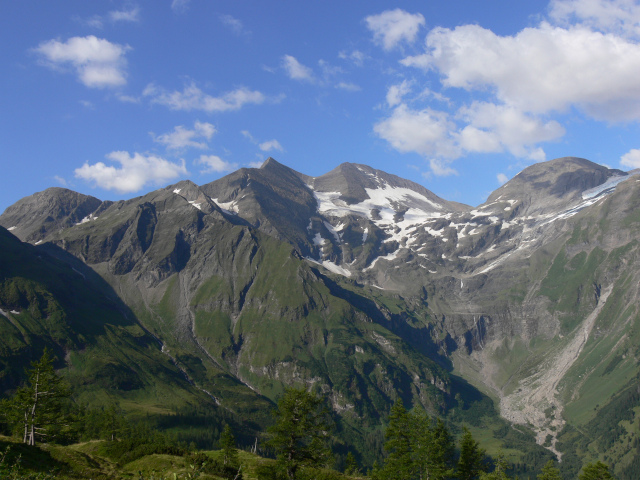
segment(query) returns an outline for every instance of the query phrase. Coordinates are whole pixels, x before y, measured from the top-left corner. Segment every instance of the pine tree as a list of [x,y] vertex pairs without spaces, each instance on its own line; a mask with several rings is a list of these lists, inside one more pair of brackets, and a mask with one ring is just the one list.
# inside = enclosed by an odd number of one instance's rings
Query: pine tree
[[348,475],[356,475],[360,474],[360,468],[355,457],[352,452],[348,452],[345,461],[345,468],[344,473]]
[[326,464],[330,457],[331,451],[326,445],[331,425],[328,409],[324,405],[321,399],[303,389],[289,388],[278,402],[278,407],[274,412],[276,423],[269,429],[270,439],[266,444],[276,452],[278,465],[285,473],[290,480],[295,480],[299,469],[304,466],[321,466]]
[[432,420],[423,412],[407,412],[399,399],[391,409],[388,426],[385,434],[386,442],[384,447],[389,453],[383,468],[378,473],[378,478],[391,480],[402,479],[406,480],[416,478],[434,480],[440,480],[453,476],[453,467],[454,445],[450,434],[443,422],[439,420],[434,427]]
[[416,434],[417,427],[412,424],[412,420],[409,414],[406,410],[401,399],[398,399],[392,407],[389,416],[389,423],[385,433],[386,441],[384,447],[389,453],[384,465],[380,472],[381,478],[385,478],[401,480],[406,480],[411,479],[415,468],[413,455],[413,441]]
[[219,442],[221,448],[223,452],[223,463],[225,466],[228,465],[233,467],[237,467],[239,463],[238,451],[237,451],[235,439],[232,432],[231,427],[227,424],[224,428],[221,434]]
[[37,440],[49,441],[59,435],[61,431],[68,423],[62,407],[62,402],[70,396],[70,388],[63,379],[57,375],[53,366],[54,360],[46,347],[43,354],[39,360],[32,362],[31,367],[27,372],[27,383],[19,388],[11,399],[4,402],[3,409],[4,415],[14,427],[20,427],[24,443],[35,445]]
[[578,476],[579,480],[613,480],[614,478],[609,471],[609,466],[599,461],[598,462],[589,464],[584,467],[581,474]]
[[559,470],[555,465],[553,460],[549,460],[542,469],[541,473],[537,476],[537,480],[563,480]]
[[479,477],[480,480],[509,480],[507,473],[508,465],[502,454],[500,454],[495,461],[495,467],[493,472],[489,473],[484,472],[480,472]]
[[472,480],[478,477],[480,473],[486,470],[483,460],[485,452],[480,448],[478,443],[473,438],[469,430],[465,427],[463,427],[463,434],[460,441],[460,457],[457,466],[457,475],[460,480]]

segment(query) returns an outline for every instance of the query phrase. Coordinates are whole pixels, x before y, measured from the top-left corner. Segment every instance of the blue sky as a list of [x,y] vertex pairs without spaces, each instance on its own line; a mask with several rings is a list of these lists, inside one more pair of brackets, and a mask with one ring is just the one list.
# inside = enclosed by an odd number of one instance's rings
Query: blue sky
[[0,211],[23,197],[52,186],[62,186],[104,199],[131,198],[186,178],[203,185],[241,167],[256,166],[269,156],[305,174],[320,176],[343,162],[363,163],[415,181],[447,199],[478,206],[496,187],[530,164],[563,156],[579,156],[622,170],[640,167],[640,2],[632,0],[564,0],[515,2],[511,0],[389,1],[206,1],[202,0],[72,1],[58,2],[25,0],[1,3],[0,147],[3,187],[0,191]]

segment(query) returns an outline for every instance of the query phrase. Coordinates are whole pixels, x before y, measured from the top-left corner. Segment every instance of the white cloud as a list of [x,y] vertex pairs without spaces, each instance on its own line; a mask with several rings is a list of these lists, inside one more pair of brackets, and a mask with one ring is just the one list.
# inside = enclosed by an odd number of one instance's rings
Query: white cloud
[[633,169],[640,168],[640,149],[632,149],[624,155],[623,154],[620,160],[620,164],[623,166],[628,167]]
[[339,52],[338,57],[341,59],[351,61],[355,65],[359,67],[363,65],[366,58],[366,55],[362,52],[358,50],[355,50],[349,53],[343,51]]
[[308,67],[302,64],[294,57],[290,55],[284,55],[282,59],[282,66],[285,70],[290,78],[296,80],[313,82],[314,78],[313,71]]
[[92,88],[118,87],[126,84],[126,75],[125,71],[126,63],[125,54],[130,47],[112,43],[106,40],[91,35],[86,37],[73,37],[64,42],[57,40],[51,40],[42,43],[34,50],[43,57],[45,65],[55,68],[60,68],[69,64],[75,69],[79,79],[85,86]]
[[179,13],[183,13],[187,11],[189,6],[190,0],[172,0],[171,7],[174,12]]
[[167,182],[180,176],[188,174],[183,160],[179,164],[168,161],[160,157],[135,153],[131,156],[128,152],[120,151],[114,151],[107,155],[106,158],[121,165],[118,167],[101,162],[91,165],[87,163],[75,170],[75,177],[94,182],[96,186],[109,190],[115,190],[121,193],[129,193],[138,191],[148,184],[156,184]]
[[193,162],[198,165],[203,165],[206,167],[200,173],[221,173],[235,170],[238,168],[238,164],[224,161],[219,157],[215,155],[202,155]]
[[631,37],[640,37],[640,4],[633,0],[551,0],[549,17],[559,24],[569,26],[577,23],[595,30]]
[[526,114],[516,108],[505,105],[497,105],[485,102],[475,102],[469,107],[463,107],[457,114],[469,124],[460,131],[460,147],[469,152],[500,152],[506,150],[517,157],[527,157],[540,161],[540,150],[532,147],[536,144],[555,140],[563,136],[565,132],[564,128],[556,121],[544,122],[538,118]]
[[248,130],[244,130],[240,133],[252,143],[257,144],[258,142],[252,135]]
[[238,110],[247,104],[262,104],[266,99],[265,95],[258,91],[252,90],[242,87],[230,92],[228,92],[219,97],[214,97],[201,91],[195,84],[192,83],[184,88],[182,92],[178,91],[169,92],[152,84],[148,85],[142,94],[151,98],[152,103],[157,103],[166,106],[172,110],[182,110],[186,111],[197,110],[201,110],[210,113]]
[[259,144],[260,151],[267,152],[275,150],[279,151],[283,151],[283,147],[281,145],[277,140],[273,139]]
[[84,19],[78,16],[73,16],[73,20],[83,25],[90,27],[90,28],[101,29],[103,28],[103,21],[102,16],[98,15],[94,15],[86,19]]
[[226,26],[235,34],[239,36],[242,35],[250,35],[251,32],[246,29],[243,24],[240,20],[230,15],[219,15],[220,21]]
[[138,22],[139,20],[140,8],[136,6],[128,10],[118,10],[109,12],[109,17],[111,21],[116,22],[122,21],[123,22]]
[[400,9],[394,10],[388,10],[380,14],[366,17],[365,21],[369,30],[373,32],[375,42],[382,45],[385,50],[391,50],[404,41],[411,44],[415,41],[419,28],[425,24],[425,18],[420,14],[411,14]]
[[68,186],[68,182],[63,177],[56,175],[55,174],[54,178],[61,186],[66,187]]
[[355,92],[360,91],[362,90],[360,86],[353,83],[345,82],[340,82],[334,86],[336,87],[334,88],[351,92]]
[[[437,175],[455,173],[449,165],[451,161],[469,153],[495,153],[507,151],[516,157],[539,161],[546,160],[545,151],[536,144],[559,139],[566,131],[557,121],[544,121],[507,105],[497,105],[486,102],[474,102],[471,106],[460,108],[453,117],[446,112],[431,109],[415,110],[402,103],[396,106],[389,117],[373,126],[375,133],[390,143],[393,148],[404,153],[412,152],[417,153],[429,160],[433,172]],[[395,94],[388,95],[388,104],[393,105],[400,100]]]
[[254,168],[260,168],[264,162],[260,161],[255,161],[253,162],[249,162],[248,165],[249,167]]
[[154,141],[166,145],[168,149],[178,150],[190,147],[193,148],[205,149],[209,147],[206,142],[198,142],[194,140],[197,138],[203,138],[209,141],[216,131],[215,126],[209,123],[196,121],[193,129],[188,129],[183,126],[176,126],[172,132],[163,134],[156,137],[154,135]]
[[615,121],[640,120],[640,84],[637,80],[637,73],[640,69],[640,45],[615,35],[596,32],[583,27],[562,28],[543,23],[535,28],[527,28],[513,36],[500,36],[477,25],[465,25],[454,29],[436,28],[429,33],[426,40],[427,52],[421,55],[403,59],[401,64],[437,70],[441,75],[443,86],[461,88],[471,91],[493,91],[501,102],[528,112],[539,113],[562,111],[574,106],[596,119]]
[[428,108],[419,111],[410,109],[407,105],[401,104],[393,110],[391,116],[375,125],[374,130],[380,137],[386,140],[397,150],[401,152],[414,152],[427,157],[435,157],[452,159],[460,156],[461,152],[451,133],[456,131],[456,125],[451,121],[446,113],[432,110]]
[[141,103],[141,99],[139,97],[135,97],[133,96],[121,94],[117,94],[116,96],[118,100],[124,103],[128,103],[137,104]]
[[503,173],[498,173],[497,175],[497,179],[500,184],[501,185],[505,183],[509,180],[507,176]]
[[401,84],[390,86],[387,92],[386,100],[389,107],[393,107],[400,104],[404,95],[405,95],[411,91],[411,83],[405,79]]

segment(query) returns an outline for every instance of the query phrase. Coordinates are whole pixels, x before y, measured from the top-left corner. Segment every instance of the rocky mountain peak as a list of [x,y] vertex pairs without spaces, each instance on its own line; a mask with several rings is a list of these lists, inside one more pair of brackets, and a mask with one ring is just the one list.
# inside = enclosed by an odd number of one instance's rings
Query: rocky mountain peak
[[628,173],[615,169],[611,169],[582,158],[572,157],[564,157],[546,162],[538,163],[526,168],[509,181],[491,194],[486,203],[510,200],[514,203],[521,203],[520,213],[539,214],[560,210],[564,207],[568,207],[581,201],[583,192],[603,184],[613,177],[624,176]]
[[48,233],[72,226],[83,221],[91,215],[95,215],[98,209],[102,209],[113,202],[103,202],[97,198],[59,187],[53,187],[24,198],[7,208],[0,218],[0,224],[9,230],[21,240],[36,242],[44,238]]

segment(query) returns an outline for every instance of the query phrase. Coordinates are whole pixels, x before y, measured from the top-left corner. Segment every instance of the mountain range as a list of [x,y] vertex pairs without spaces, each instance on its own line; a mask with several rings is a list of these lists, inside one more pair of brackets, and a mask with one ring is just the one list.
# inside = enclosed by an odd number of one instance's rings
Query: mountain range
[[497,440],[508,455],[523,462],[556,454],[566,473],[577,472],[585,459],[600,459],[614,466],[619,478],[639,478],[640,466],[640,324],[637,317],[640,300],[640,176],[570,156],[529,166],[490,195],[477,208],[445,200],[418,184],[361,164],[345,163],[319,178],[298,173],[269,157],[260,168],[242,169],[201,187],[187,180],[127,201],[104,201],[62,188],[51,188],[17,201],[0,216],[0,391],[9,391],[19,383],[22,367],[46,345],[55,350],[81,401],[112,397],[133,408],[175,409],[185,404],[207,404],[251,421],[257,431],[266,424],[270,408],[286,386],[302,384],[326,397],[341,425],[341,439],[356,445],[365,460],[394,401],[398,398],[458,425],[468,423]]

